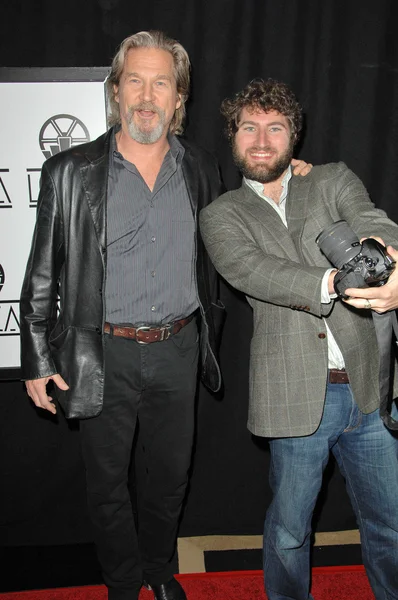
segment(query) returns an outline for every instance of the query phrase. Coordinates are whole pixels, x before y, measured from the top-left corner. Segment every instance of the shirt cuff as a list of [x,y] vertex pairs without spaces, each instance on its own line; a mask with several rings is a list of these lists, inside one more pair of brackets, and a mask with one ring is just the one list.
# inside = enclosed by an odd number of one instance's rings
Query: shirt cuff
[[329,268],[325,273],[322,280],[321,293],[321,303],[327,304],[331,302],[331,300],[337,298],[337,294],[329,294],[328,287],[328,282],[330,273],[336,269],[332,268]]

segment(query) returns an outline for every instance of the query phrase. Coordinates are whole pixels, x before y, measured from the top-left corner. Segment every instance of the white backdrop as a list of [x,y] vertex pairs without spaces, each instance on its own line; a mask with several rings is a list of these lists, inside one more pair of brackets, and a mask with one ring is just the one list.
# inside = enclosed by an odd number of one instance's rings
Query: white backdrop
[[[106,131],[106,108],[104,84],[105,69],[96,68],[96,77],[99,81],[0,81],[0,298],[0,380],[7,369],[20,368],[19,298],[35,220],[41,166],[46,158],[73,145],[94,139]],[[58,69],[60,79],[72,78],[73,69]],[[45,69],[40,69],[36,75],[45,80]],[[24,70],[20,72],[28,72],[31,80],[33,70]],[[2,69],[0,74],[3,80],[6,70]]]

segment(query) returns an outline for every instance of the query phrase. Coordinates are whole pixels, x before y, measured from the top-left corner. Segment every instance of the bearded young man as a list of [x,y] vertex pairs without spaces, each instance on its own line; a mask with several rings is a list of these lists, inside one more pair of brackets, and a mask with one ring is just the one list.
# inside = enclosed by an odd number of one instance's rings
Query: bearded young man
[[[248,428],[253,434],[270,438],[272,503],[268,509],[264,529],[264,572],[266,593],[269,600],[306,600],[310,599],[310,543],[312,514],[321,485],[323,472],[332,451],[344,477],[360,530],[364,563],[377,600],[398,600],[398,440],[384,425],[379,414],[379,354],[374,325],[369,307],[382,312],[398,307],[398,272],[394,271],[385,287],[345,290],[351,298],[346,304],[335,297],[333,282],[336,272],[316,244],[317,235],[335,221],[346,220],[359,238],[377,236],[398,248],[398,226],[372,204],[361,182],[343,163],[316,166],[306,178],[293,177],[289,164],[301,130],[302,110],[288,85],[271,80],[254,80],[233,98],[222,104],[235,161],[244,176],[241,188],[225,194],[201,212],[200,225],[205,245],[216,268],[231,285],[245,293],[252,308],[254,323],[250,362],[250,390]],[[387,250],[397,261],[398,253],[390,245]]]

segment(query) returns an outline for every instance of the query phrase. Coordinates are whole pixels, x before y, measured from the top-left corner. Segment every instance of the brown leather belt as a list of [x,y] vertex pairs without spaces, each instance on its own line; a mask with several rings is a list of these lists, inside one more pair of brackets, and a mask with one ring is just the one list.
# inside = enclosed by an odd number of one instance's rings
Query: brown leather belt
[[329,369],[328,374],[328,381],[333,384],[348,384],[349,382],[348,375],[345,369],[340,370],[336,369]]
[[115,336],[135,340],[141,344],[147,344],[166,340],[171,336],[176,334],[193,319],[193,314],[188,317],[159,327],[144,326],[134,327],[128,327],[113,325],[108,322],[105,322],[104,327],[104,333],[110,334],[111,333]]

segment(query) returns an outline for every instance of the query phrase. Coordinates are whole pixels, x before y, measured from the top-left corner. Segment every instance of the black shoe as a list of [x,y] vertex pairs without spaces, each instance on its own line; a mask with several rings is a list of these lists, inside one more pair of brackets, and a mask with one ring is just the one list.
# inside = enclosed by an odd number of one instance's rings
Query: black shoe
[[154,594],[154,600],[188,600],[183,589],[179,582],[173,577],[171,580],[163,584],[157,585],[151,585],[152,590]]

